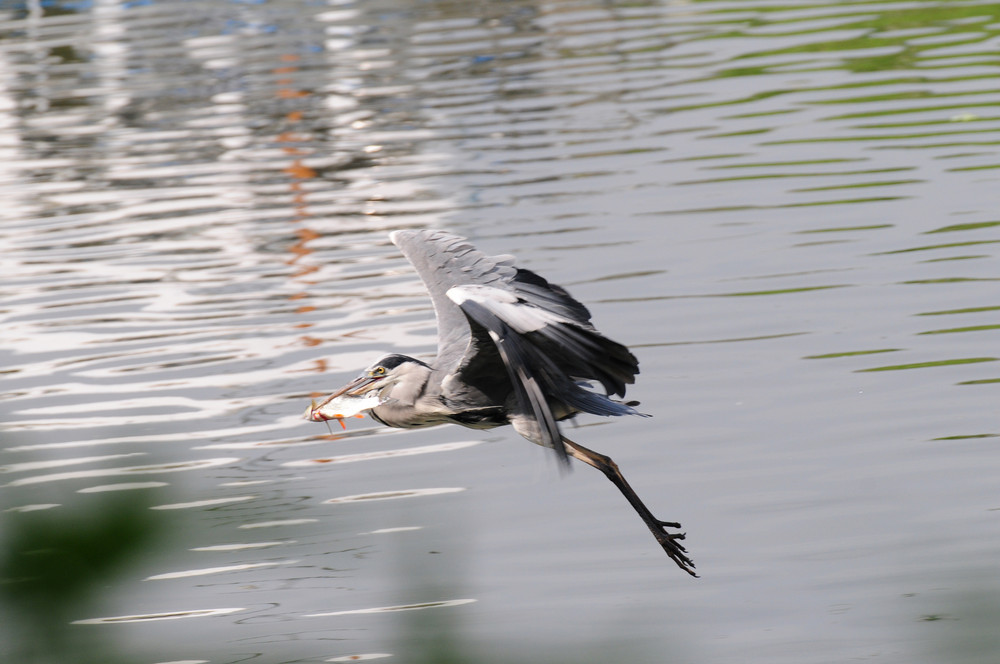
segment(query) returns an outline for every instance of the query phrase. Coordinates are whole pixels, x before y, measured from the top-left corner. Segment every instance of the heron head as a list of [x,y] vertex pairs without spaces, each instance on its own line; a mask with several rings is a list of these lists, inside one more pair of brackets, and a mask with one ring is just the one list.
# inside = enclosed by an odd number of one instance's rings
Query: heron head
[[382,357],[367,368],[355,379],[332,395],[331,399],[345,394],[354,397],[360,397],[374,390],[378,390],[383,397],[388,397],[388,389],[410,376],[420,375],[421,381],[425,380],[429,367],[426,363],[411,357],[399,354],[389,354]]

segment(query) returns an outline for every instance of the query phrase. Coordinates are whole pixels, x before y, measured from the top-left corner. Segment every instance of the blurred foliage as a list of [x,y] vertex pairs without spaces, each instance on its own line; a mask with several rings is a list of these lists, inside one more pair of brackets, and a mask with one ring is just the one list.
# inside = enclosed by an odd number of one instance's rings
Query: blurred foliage
[[4,661],[43,664],[68,664],[118,661],[110,654],[114,648],[96,641],[96,631],[71,624],[73,620],[85,617],[116,577],[152,545],[163,527],[162,518],[149,510],[147,502],[132,495],[108,497],[44,511],[8,512],[4,518],[4,534],[0,551],[0,603],[6,615],[0,627]]

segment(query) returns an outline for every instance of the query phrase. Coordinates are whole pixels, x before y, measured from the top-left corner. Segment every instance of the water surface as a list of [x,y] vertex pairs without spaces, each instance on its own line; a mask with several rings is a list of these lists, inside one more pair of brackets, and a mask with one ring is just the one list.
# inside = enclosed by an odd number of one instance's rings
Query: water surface
[[[21,580],[7,592],[5,648],[22,660],[59,661],[90,651],[101,661],[294,662],[437,658],[450,647],[474,660],[789,662],[979,662],[995,650],[996,566],[1000,545],[996,403],[1000,384],[998,229],[1000,11],[994,2],[956,2],[416,3],[166,1],[122,2],[3,4],[0,25],[0,276],[4,576]],[[418,278],[386,237],[390,229],[448,228],[493,253],[509,253],[587,303],[600,330],[634,348],[643,369],[631,396],[655,419],[583,420],[571,436],[612,456],[659,517],[683,521],[701,580],[674,568],[609,482],[584,467],[562,478],[553,459],[507,430],[393,431],[356,419],[332,431],[299,418],[310,399],[349,380],[383,350],[433,356],[434,316]]]

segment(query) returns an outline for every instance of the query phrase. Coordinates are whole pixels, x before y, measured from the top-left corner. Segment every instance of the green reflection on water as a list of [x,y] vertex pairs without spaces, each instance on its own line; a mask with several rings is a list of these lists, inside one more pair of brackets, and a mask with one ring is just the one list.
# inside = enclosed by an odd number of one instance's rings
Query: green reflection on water
[[936,330],[930,330],[918,333],[921,335],[927,335],[968,332],[985,331],[1000,329],[1000,324],[994,324],[990,325],[983,325],[962,327]]
[[828,285],[765,290],[722,293],[713,295],[716,297],[747,297],[773,295],[791,294],[847,287],[847,284],[839,284],[837,285]]
[[896,352],[902,349],[897,348],[889,348],[885,349],[877,349],[867,350],[849,351],[806,356],[802,359],[826,359],[857,356],[892,352]]
[[[974,122],[993,121],[1000,120],[1000,116],[993,116],[989,117],[970,114],[965,114],[946,118],[939,118],[914,121],[882,122],[862,124],[855,125],[856,128],[863,129],[891,129],[909,127],[936,126],[951,124],[957,122],[964,122],[962,123]],[[958,82],[968,77],[952,77],[948,79],[951,82]],[[916,83],[919,81],[912,81]]]
[[979,379],[959,382],[958,385],[970,385],[991,384],[1000,383],[1000,378],[994,378],[990,379]]
[[982,240],[978,241],[974,241],[951,243],[946,243],[901,249],[882,252],[878,252],[872,255],[886,255],[907,253],[934,250],[961,247],[1000,243],[1000,240]]
[[925,312],[917,314],[923,316],[945,315],[974,313],[978,313],[992,311],[1000,311],[1000,305],[995,306],[971,307],[939,311]]
[[[683,185],[719,183],[752,180],[769,179],[819,177],[866,175],[893,172],[906,172],[915,170],[911,167],[893,167],[889,168],[863,169],[858,170],[801,172],[773,173],[765,173],[693,180],[684,180],[674,184]],[[813,162],[801,162],[797,164],[788,164],[792,166],[803,166]],[[895,184],[891,182],[878,182],[873,184],[881,185],[886,184]],[[923,182],[920,180],[902,180],[901,182]]]
[[[995,21],[1000,20],[1000,4],[992,4],[953,2],[926,3],[915,6],[904,2],[896,2],[902,8],[873,13],[868,5],[855,7],[846,6],[843,13],[828,18],[843,18],[844,22],[833,22],[821,28],[798,29],[799,17],[782,20],[759,21],[761,24],[774,26],[789,25],[789,31],[777,32],[732,31],[713,35],[707,39],[751,38],[768,39],[780,36],[851,32],[854,36],[841,39],[832,39],[761,51],[740,57],[750,58],[852,51],[879,51],[873,54],[847,57],[834,67],[857,73],[912,68],[926,52],[938,48],[990,40],[996,33]],[[730,68],[720,72],[721,76],[757,75],[766,72],[769,66]],[[770,12],[787,11],[792,8],[781,6],[770,7],[755,5],[753,9],[765,16]],[[984,43],[983,56],[989,55],[993,50]],[[922,34],[903,32],[919,28]]]
[[909,184],[921,184],[925,180],[913,179],[904,179],[902,180],[881,180],[822,186],[791,189],[792,192],[808,192],[827,191],[873,187],[891,186]]
[[969,166],[965,167],[956,167],[948,170],[953,172],[970,171],[987,170],[991,170],[1000,169],[1000,164],[992,164],[990,165]]
[[926,279],[918,280],[908,280],[900,283],[911,285],[936,284],[966,283],[970,283],[996,281],[1000,280],[1000,278],[990,277],[984,278],[962,277],[951,277],[949,278]]
[[874,224],[870,225],[851,226],[811,229],[796,231],[796,233],[801,234],[830,233],[848,232],[870,230],[876,230],[890,228],[894,227],[894,224]]
[[961,224],[950,225],[929,231],[926,232],[927,234],[970,230],[976,230],[984,228],[990,228],[1000,226],[1000,221],[989,221],[987,222],[976,222]]
[[991,258],[991,256],[984,254],[971,254],[969,255],[964,255],[944,257],[930,259],[920,262],[925,263],[932,263],[950,261],[967,260],[987,258]]
[[856,370],[856,372],[874,372],[904,370],[936,367],[957,365],[998,361],[1000,358],[990,357],[980,357],[978,358],[963,358],[947,360],[933,361],[905,364],[878,367]]

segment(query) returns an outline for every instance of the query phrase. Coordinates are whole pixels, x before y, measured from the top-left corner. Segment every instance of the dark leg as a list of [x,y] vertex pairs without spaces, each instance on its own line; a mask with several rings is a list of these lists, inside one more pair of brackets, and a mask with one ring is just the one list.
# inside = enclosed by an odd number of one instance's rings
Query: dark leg
[[680,528],[680,523],[663,521],[656,518],[643,503],[625,479],[615,462],[609,457],[598,453],[563,437],[569,455],[601,471],[616,485],[645,523],[667,554],[682,569],[689,574],[696,577],[693,561],[686,555],[686,549],[677,541],[685,538],[684,534],[667,533],[666,528]]

